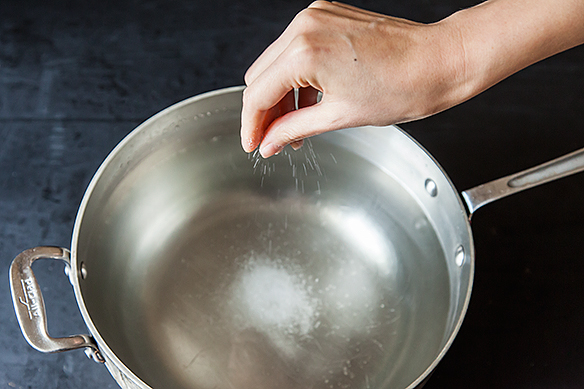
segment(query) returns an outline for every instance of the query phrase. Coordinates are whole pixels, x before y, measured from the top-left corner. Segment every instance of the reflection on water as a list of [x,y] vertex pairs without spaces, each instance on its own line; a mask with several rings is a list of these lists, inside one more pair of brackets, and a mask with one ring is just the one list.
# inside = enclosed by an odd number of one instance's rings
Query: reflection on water
[[[319,159],[321,175],[316,171],[303,177],[304,191],[299,189],[291,164],[281,159],[260,184],[246,155],[218,153],[219,142],[211,142],[196,153],[184,152],[132,174],[143,177],[141,189],[123,198],[112,197],[120,221],[111,221],[121,229],[141,230],[132,242],[117,242],[124,251],[124,289],[118,304],[128,345],[122,352],[131,369],[152,386],[183,389],[342,388],[405,387],[420,374],[441,349],[450,301],[448,274],[440,244],[424,214],[409,194],[387,175],[366,162],[339,149],[321,149],[323,155],[333,156]],[[130,174],[126,179],[129,185],[137,179]]]

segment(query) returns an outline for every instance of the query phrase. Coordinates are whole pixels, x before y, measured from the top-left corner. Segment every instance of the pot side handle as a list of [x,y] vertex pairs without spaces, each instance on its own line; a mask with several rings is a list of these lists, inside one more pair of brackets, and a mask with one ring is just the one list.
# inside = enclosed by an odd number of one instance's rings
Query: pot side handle
[[24,337],[31,346],[37,350],[46,353],[58,352],[84,348],[87,356],[97,362],[105,362],[93,338],[88,335],[78,335],[60,338],[52,338],[48,333],[45,307],[41,290],[32,269],[32,263],[38,259],[49,259],[62,260],[70,269],[70,250],[58,247],[43,246],[24,251],[14,258],[10,268],[10,284],[13,303],[18,322]]
[[462,192],[462,196],[467,204],[470,218],[477,209],[484,205],[499,199],[524,190],[573,174],[584,171],[584,148],[534,167],[478,186]]

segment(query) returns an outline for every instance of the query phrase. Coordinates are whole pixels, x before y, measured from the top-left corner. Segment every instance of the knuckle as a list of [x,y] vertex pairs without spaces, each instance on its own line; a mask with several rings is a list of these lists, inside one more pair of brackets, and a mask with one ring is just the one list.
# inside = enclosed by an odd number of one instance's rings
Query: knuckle
[[308,7],[299,12],[294,19],[293,22],[301,31],[308,31],[313,30],[317,28],[322,25],[322,18],[323,10],[321,6],[312,6],[316,3],[321,3],[320,1],[312,4]]
[[313,1],[308,7],[309,9],[311,8],[315,9],[313,8],[323,9],[327,7],[332,4],[328,1],[320,0],[315,0],[317,1]]
[[[245,72],[244,77],[244,83],[248,86],[250,85],[252,81],[251,74],[250,70],[248,69],[249,70]],[[245,94],[245,91],[244,92]]]
[[294,34],[288,48],[292,60],[311,61],[316,59],[322,54],[330,50],[328,39],[329,31],[323,31],[324,26],[326,26],[324,11],[320,9],[307,8],[297,15],[295,22]]
[[318,38],[311,34],[301,34],[296,37],[291,44],[292,46],[291,55],[294,60],[312,69],[319,61],[321,54],[327,49],[320,46]]
[[252,104],[253,98],[253,90],[248,85],[243,91],[242,100],[243,106],[248,107]]

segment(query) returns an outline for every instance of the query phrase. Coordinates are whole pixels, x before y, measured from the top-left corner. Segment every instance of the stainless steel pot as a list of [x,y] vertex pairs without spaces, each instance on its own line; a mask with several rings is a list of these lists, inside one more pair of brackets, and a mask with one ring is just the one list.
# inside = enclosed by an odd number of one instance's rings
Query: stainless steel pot
[[[83,197],[73,231],[71,250],[46,246],[25,251],[14,259],[10,274],[14,307],[24,336],[33,347],[46,353],[85,347],[89,356],[105,365],[122,388],[324,388],[412,388],[422,384],[450,346],[462,322],[470,298],[474,265],[474,251],[469,218],[478,207],[497,198],[584,169],[584,150],[545,165],[462,192],[461,198],[440,165],[416,142],[395,126],[382,128],[366,127],[319,135],[298,152],[288,151],[267,160],[245,154],[238,143],[242,88],[235,87],[200,95],[172,106],[142,124],[118,145],[98,170]],[[47,334],[44,303],[30,264],[40,258],[64,260],[81,313],[90,333],[56,340]]]

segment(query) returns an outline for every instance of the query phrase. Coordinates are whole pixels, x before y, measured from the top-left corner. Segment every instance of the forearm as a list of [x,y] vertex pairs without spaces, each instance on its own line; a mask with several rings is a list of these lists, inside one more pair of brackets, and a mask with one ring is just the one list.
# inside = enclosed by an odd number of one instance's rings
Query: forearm
[[584,0],[491,0],[474,7],[460,11],[440,22],[444,27],[452,29],[459,35],[460,53],[463,57],[458,63],[460,75],[458,79],[459,96],[462,101],[479,93],[514,73],[536,62],[580,44],[584,43]]

